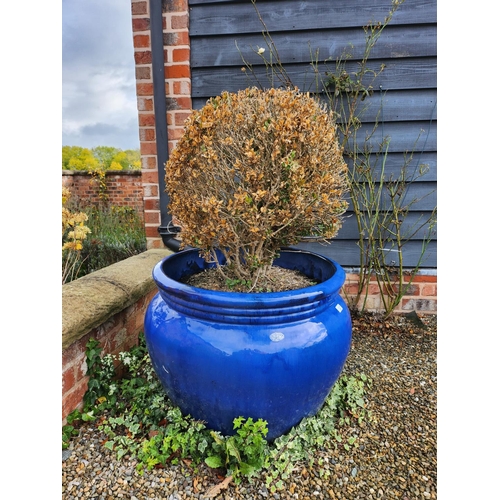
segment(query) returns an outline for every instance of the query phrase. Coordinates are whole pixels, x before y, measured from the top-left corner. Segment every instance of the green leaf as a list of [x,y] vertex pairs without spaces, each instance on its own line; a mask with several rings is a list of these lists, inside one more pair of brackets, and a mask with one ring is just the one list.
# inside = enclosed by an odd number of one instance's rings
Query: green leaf
[[241,458],[240,453],[233,439],[230,438],[227,442],[226,444],[229,455],[233,456],[238,460],[236,461],[241,462]]
[[205,461],[206,465],[207,465],[212,468],[219,468],[223,466],[220,456],[214,455],[206,458]]

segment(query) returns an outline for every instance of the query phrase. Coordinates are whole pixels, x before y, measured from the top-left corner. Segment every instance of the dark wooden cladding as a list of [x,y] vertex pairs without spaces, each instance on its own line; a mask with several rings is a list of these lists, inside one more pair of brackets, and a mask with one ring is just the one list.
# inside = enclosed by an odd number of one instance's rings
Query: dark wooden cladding
[[[290,32],[271,34],[281,61],[289,63],[310,63],[313,58],[310,51],[322,61],[330,58],[334,61],[347,53],[355,60],[362,59],[365,47],[365,34],[361,28]],[[262,65],[262,59],[256,52],[261,47],[267,50],[261,33],[244,35],[229,35],[191,38],[192,57],[191,64],[193,68],[211,66],[241,66],[243,56],[250,64]],[[371,59],[392,58],[423,57],[436,56],[436,26],[418,25],[405,26],[387,27],[381,35],[371,53]]]
[[[383,64],[384,70],[373,83],[373,94],[363,102],[363,127],[358,132],[358,140],[370,133],[376,121],[379,125],[367,144],[376,152],[384,138],[390,137],[390,145],[385,164],[385,176],[398,177],[405,155],[414,154],[407,172],[418,171],[420,165],[425,165],[425,173],[411,185],[407,198],[420,200],[412,206],[405,224],[409,227],[421,218],[426,219],[436,205],[437,155],[437,19],[436,0],[406,0],[381,35],[371,54],[368,68],[377,72]],[[371,22],[383,21],[389,12],[391,0],[257,0],[256,5],[274,41],[282,64],[294,85],[325,99],[324,83],[335,68],[336,59],[349,54],[346,71],[355,73],[365,48],[365,33],[362,27]],[[193,109],[199,109],[212,97],[224,91],[235,92],[248,86],[281,86],[279,79],[269,80],[261,57],[256,52],[260,46],[265,48],[264,56],[269,56],[269,50],[262,35],[263,26],[251,1],[219,0],[189,0]],[[299,245],[333,258],[346,268],[359,266],[357,226],[351,212],[338,236],[327,246],[309,242]],[[410,267],[418,262],[425,231],[420,230],[404,248],[404,265]],[[433,268],[437,265],[437,235],[427,249],[424,267]],[[372,156],[376,176],[380,173],[381,157],[376,161]],[[251,70],[245,67],[245,61],[251,65]],[[372,82],[367,77],[364,84],[368,85]],[[388,252],[388,262],[392,253]]]
[[[436,96],[437,76],[437,67],[435,58],[398,59],[397,63],[388,59],[372,61],[367,65],[370,71],[379,70],[382,64],[386,65],[383,72],[379,75],[374,83],[376,91],[380,90],[393,92],[407,90],[415,91],[414,95],[409,93],[405,96],[410,99],[414,99],[424,90],[431,90]],[[260,66],[253,68],[253,72],[247,69],[241,70],[245,66],[241,65],[230,67],[218,67],[216,72],[212,67],[193,69],[192,76],[194,108],[198,109],[204,105],[209,96],[217,95],[223,90],[234,92],[248,86],[268,87],[269,83],[265,68]],[[327,78],[326,72],[334,69],[334,63],[322,63],[318,66],[319,76],[315,75],[312,66],[308,64],[284,65],[286,72],[294,84],[303,91],[317,92],[322,90],[323,84]],[[355,71],[357,63],[347,63],[346,70],[350,72]],[[372,80],[367,78],[366,85],[372,84]]]
[[[353,27],[359,27],[360,20],[365,23],[371,20],[377,21],[382,20],[388,15],[388,2],[341,0],[314,0],[297,2],[293,0],[273,1],[266,1],[258,0],[256,5],[264,21],[271,32],[275,30],[286,31],[311,30]],[[194,1],[189,1],[191,6],[197,5],[197,9],[192,9],[190,17],[192,25],[191,32],[196,36],[262,32],[262,25],[251,2],[218,2]],[[390,25],[429,23],[436,22],[436,11],[432,7],[435,2],[414,0],[409,2],[394,15]],[[233,8],[229,9],[227,4],[234,4]]]

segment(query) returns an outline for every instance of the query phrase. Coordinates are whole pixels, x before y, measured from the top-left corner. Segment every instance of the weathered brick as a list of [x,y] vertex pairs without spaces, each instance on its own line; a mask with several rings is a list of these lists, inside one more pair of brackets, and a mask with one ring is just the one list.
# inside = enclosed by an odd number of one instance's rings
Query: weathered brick
[[146,141],[144,142],[150,141],[154,141],[156,137],[156,133],[154,128],[141,128],[139,132],[139,135],[140,141]]
[[152,54],[150,50],[145,50],[143,51],[135,51],[134,54],[134,59],[136,64],[151,64],[152,62]]
[[136,80],[151,80],[151,67],[149,66],[136,66],[135,73]]
[[173,93],[176,95],[183,95],[190,96],[191,94],[191,85],[189,81],[174,81],[173,84]]
[[145,17],[141,17],[143,18],[133,18],[132,21],[132,28],[133,32],[146,31],[150,29],[150,19]]
[[189,24],[189,17],[187,13],[179,15],[172,15],[170,20],[171,28],[175,30],[185,29],[188,28]]
[[132,2],[131,6],[132,8],[132,15],[148,14],[148,2],[146,1],[143,1],[139,2]]
[[170,0],[167,2],[163,2],[164,11],[167,12],[183,12],[187,11],[188,7],[188,3],[187,0]]
[[152,155],[152,154],[156,154],[157,150],[156,142],[142,142],[140,145],[140,150],[141,154]]

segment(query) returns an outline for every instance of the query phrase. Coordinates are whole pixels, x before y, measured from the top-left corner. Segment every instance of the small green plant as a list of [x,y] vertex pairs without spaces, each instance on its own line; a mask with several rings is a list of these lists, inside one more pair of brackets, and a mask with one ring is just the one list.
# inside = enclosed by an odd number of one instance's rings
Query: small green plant
[[[71,412],[62,431],[62,447],[67,449],[81,426],[94,421],[106,437],[105,447],[113,451],[118,459],[128,455],[137,459],[138,473],[157,467],[189,463],[194,472],[201,463],[225,472],[236,483],[264,473],[271,492],[282,489],[284,479],[292,474],[298,463],[317,466],[321,471],[321,464],[316,452],[320,449],[342,447],[346,449],[356,445],[354,428],[370,417],[366,402],[366,392],[372,382],[363,374],[340,377],[317,415],[304,419],[287,433],[271,442],[266,441],[267,421],[240,416],[234,420],[234,435],[226,436],[206,428],[205,423],[184,415],[167,397],[153,369],[142,333],[138,345],[116,356],[104,355],[98,342],[94,339],[89,340],[86,351],[89,382],[83,410]],[[121,363],[124,375],[117,380],[114,365]]]
[[205,463],[213,468],[225,468],[232,476],[237,485],[241,480],[241,475],[250,478],[269,465],[269,448],[265,437],[268,431],[266,422],[261,419],[255,421],[251,418],[246,419],[239,417],[234,420],[235,435],[229,436],[223,436],[218,432],[212,431],[211,435],[213,439],[212,445],[209,453],[214,453],[205,458]]

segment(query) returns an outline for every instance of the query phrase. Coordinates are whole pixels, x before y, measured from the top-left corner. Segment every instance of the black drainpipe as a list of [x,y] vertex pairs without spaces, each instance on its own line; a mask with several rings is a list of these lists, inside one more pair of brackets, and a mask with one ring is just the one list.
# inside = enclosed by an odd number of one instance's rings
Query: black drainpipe
[[179,250],[180,242],[174,238],[180,231],[180,227],[172,225],[172,216],[168,213],[169,197],[165,190],[165,164],[168,160],[168,145],[167,112],[165,89],[164,56],[162,10],[162,0],[150,0],[150,21],[152,64],[152,69],[154,104],[158,175],[161,222],[158,231],[165,246],[175,252]]

